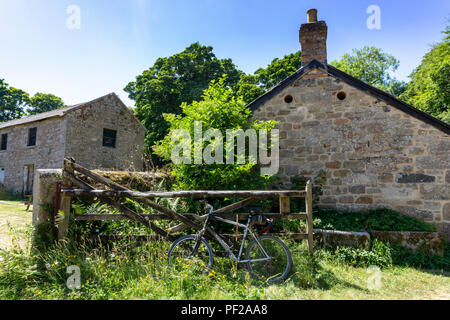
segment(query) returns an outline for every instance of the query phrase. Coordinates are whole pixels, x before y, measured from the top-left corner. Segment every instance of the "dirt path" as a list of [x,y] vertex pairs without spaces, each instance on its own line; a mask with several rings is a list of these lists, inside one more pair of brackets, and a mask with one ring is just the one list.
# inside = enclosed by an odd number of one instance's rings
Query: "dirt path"
[[14,228],[19,229],[25,229],[27,224],[31,224],[32,218],[31,206],[30,211],[26,211],[26,206],[22,202],[18,201],[8,201],[0,200],[0,248],[7,248],[12,246],[11,236],[9,228],[8,223]]

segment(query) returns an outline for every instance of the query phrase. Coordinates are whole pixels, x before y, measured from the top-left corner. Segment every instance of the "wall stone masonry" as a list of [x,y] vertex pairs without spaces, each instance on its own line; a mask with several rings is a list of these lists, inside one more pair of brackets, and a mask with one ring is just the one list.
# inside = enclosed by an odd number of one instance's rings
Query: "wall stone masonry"
[[342,231],[318,229],[314,229],[314,238],[317,242],[318,246],[323,247],[330,247],[334,248],[343,246],[364,249],[368,248],[377,240],[387,243],[395,244],[399,244],[404,247],[412,250],[416,252],[419,251],[431,254],[444,255],[445,246],[443,236],[436,232],[422,232],[400,231],[377,231],[373,230],[369,232],[360,232]]
[[444,242],[441,234],[433,232],[409,232],[387,231],[371,231],[370,234],[372,239],[376,239],[380,241],[399,244],[407,248],[411,249],[415,251],[419,250],[433,254],[444,255]]
[[[33,165],[35,170],[40,168],[51,169],[62,168],[65,152],[66,122],[60,118],[54,118],[35,123],[29,123],[24,125],[11,127],[0,130],[0,136],[3,134],[8,134],[7,150],[0,151],[0,166],[4,171],[4,184],[7,189],[15,193],[25,194],[24,185],[25,166]],[[36,146],[27,146],[28,142],[28,133],[30,128],[38,128],[37,135]]]
[[319,247],[331,247],[333,248],[343,246],[347,246],[356,248],[365,249],[369,248],[371,243],[371,238],[369,233],[365,232],[353,232],[332,230],[314,229],[314,237],[318,242]]
[[[132,113],[126,110],[121,106],[121,102],[113,96],[108,96],[100,101],[85,106],[66,115],[67,126],[66,141],[66,156],[74,157],[77,163],[89,169],[119,170],[142,171],[143,167],[143,153],[145,134],[145,130],[140,122],[134,117]],[[115,148],[102,147],[103,129],[117,130],[117,139]]]
[[[323,207],[331,207],[354,210],[379,207],[391,208],[405,214],[435,223],[439,232],[445,233],[449,240],[450,208],[450,139],[449,135],[418,119],[355,87],[350,85],[316,67],[261,104],[253,112],[253,118],[259,120],[279,120],[280,137],[280,165],[279,176],[288,187],[293,176],[300,175],[313,178],[320,172],[325,172],[326,178],[319,204]],[[285,95],[291,95],[294,100],[290,103],[284,102]],[[339,92],[345,93],[345,99],[341,100],[337,97]]]

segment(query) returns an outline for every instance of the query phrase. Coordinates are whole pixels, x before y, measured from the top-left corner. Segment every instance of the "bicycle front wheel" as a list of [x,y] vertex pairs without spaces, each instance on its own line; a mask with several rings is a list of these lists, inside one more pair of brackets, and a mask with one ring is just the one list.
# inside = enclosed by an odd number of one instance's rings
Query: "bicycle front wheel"
[[[261,248],[259,244],[254,240],[251,241],[246,249],[245,260],[250,260],[247,264],[247,268],[252,275],[259,280],[266,281],[269,283],[278,283],[287,278],[292,266],[292,259],[290,251],[283,241],[271,235],[263,235],[258,238],[263,250]],[[264,261],[250,261],[256,259],[260,259],[267,258],[263,251],[264,250],[271,259]]]
[[[188,236],[183,236],[174,241],[168,252],[168,265],[178,271],[189,270],[196,272],[207,272],[212,268],[213,262],[213,252],[209,243],[202,237],[197,243],[198,235],[186,235]],[[197,245],[197,249],[193,252],[196,245]]]

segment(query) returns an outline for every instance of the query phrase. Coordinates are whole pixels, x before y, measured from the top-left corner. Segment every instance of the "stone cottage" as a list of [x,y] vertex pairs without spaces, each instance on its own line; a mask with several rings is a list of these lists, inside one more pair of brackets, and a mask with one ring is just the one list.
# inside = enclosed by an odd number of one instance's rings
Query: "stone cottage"
[[279,120],[280,137],[280,177],[287,185],[296,174],[312,178],[320,174],[324,177],[323,193],[318,204],[324,207],[334,207],[351,210],[373,207],[386,207],[436,224],[438,231],[450,238],[450,125],[411,106],[389,94],[367,84],[327,64],[327,24],[317,20],[317,12],[314,8],[308,12],[308,22],[301,25],[300,36],[303,64],[300,69],[249,105],[256,120]]
[[74,157],[79,164],[91,169],[125,170],[129,169],[139,171],[143,169],[143,155],[145,128],[119,98],[116,94],[112,93],[92,101],[7,122],[0,123],[0,183],[10,191],[24,195],[32,194],[34,171],[38,169],[54,169],[63,167],[63,161],[65,157]]

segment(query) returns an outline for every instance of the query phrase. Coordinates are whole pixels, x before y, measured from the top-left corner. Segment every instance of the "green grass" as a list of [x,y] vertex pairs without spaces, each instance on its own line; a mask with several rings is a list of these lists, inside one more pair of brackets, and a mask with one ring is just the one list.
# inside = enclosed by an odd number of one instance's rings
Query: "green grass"
[[[188,299],[389,299],[450,299],[450,275],[444,271],[430,271],[413,268],[403,265],[396,265],[395,261],[378,261],[377,250],[385,251],[385,247],[375,247],[372,258],[360,258],[368,252],[347,251],[339,254],[332,250],[316,250],[313,256],[308,255],[305,243],[288,242],[293,255],[295,269],[284,283],[270,286],[254,281],[243,268],[239,268],[227,259],[217,257],[213,274],[195,274],[188,268],[180,272],[169,269],[166,262],[166,254],[170,244],[166,242],[151,242],[137,248],[132,243],[125,241],[113,243],[108,246],[94,246],[80,241],[76,242],[71,240],[54,245],[50,245],[46,251],[37,252],[29,245],[33,236],[33,230],[29,224],[30,216],[23,218],[25,208],[21,202],[0,202],[0,211],[7,217],[18,215],[20,221],[4,236],[13,237],[11,244],[7,249],[0,249],[0,299]],[[67,267],[77,265],[81,272],[81,289],[70,291],[65,284],[68,278]],[[374,270],[367,268],[372,263],[386,266],[380,270],[380,287],[372,289],[368,286]],[[405,253],[399,259],[406,259],[412,255]]]
[[0,248],[4,248],[12,246],[11,238],[9,234],[10,228],[20,229],[24,229],[26,225],[31,223],[32,214],[31,211],[32,207],[30,207],[30,211],[26,211],[26,207],[23,201],[18,200],[12,196],[6,194],[2,194],[0,189]]
[[[440,271],[425,271],[407,267],[391,266],[380,269],[381,283],[379,288],[371,290],[367,284],[373,274],[367,267],[353,267],[328,250],[316,250],[313,256],[308,255],[305,243],[289,243],[293,256],[295,268],[287,281],[279,285],[267,285],[253,280],[245,270],[234,265],[224,258],[216,258],[215,271],[207,275],[194,273],[188,268],[179,272],[169,269],[166,262],[166,254],[170,243],[164,242],[153,242],[137,247],[126,241],[114,243],[107,246],[92,246],[86,243],[72,241],[51,246],[42,254],[16,244],[11,250],[0,250],[0,299],[193,299],[398,299],[450,299],[450,279],[447,273]],[[82,287],[78,290],[69,290],[65,284],[68,278],[67,267],[77,265],[81,271],[81,281]],[[31,229],[26,233],[15,234],[30,239],[31,235]]]

